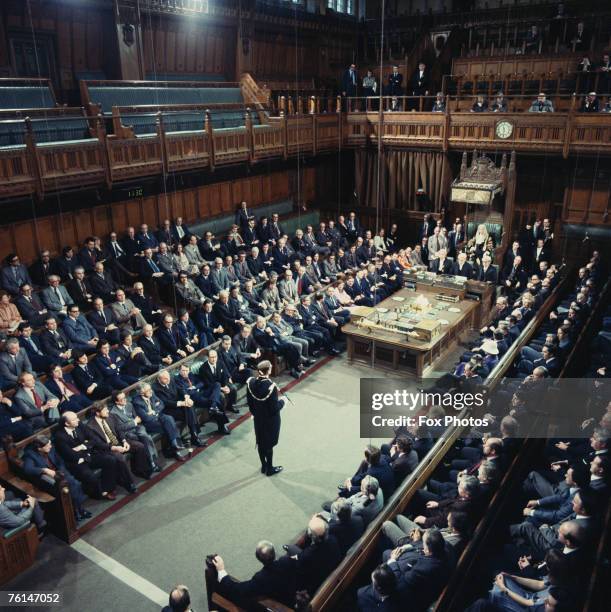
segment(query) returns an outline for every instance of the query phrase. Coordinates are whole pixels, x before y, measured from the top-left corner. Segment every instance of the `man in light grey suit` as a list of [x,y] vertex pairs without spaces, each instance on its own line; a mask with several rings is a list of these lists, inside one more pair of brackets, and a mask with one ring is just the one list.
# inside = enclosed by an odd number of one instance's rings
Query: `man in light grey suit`
[[20,375],[24,372],[28,372],[32,373],[33,369],[30,361],[25,349],[21,348],[17,338],[11,337],[6,342],[4,351],[0,355],[0,377],[12,386],[16,386]]
[[298,300],[298,291],[297,284],[290,269],[285,271],[283,277],[278,284],[279,297],[289,303],[296,303]]
[[0,485],[0,528],[8,530],[17,528],[34,521],[39,529],[43,529],[46,524],[42,511],[36,502],[35,498],[28,496],[24,500],[18,499],[8,499],[6,489]]
[[58,317],[67,317],[67,308],[74,303],[68,292],[64,286],[60,285],[61,278],[55,274],[48,277],[49,281],[49,285],[41,292],[41,300],[50,313]]
[[216,257],[214,261],[214,267],[211,271],[210,275],[211,275],[216,294],[223,290],[229,290],[230,286],[229,278],[227,272],[223,266],[223,261],[220,257]]
[[137,440],[143,444],[147,453],[151,466],[152,472],[160,472],[161,468],[158,463],[158,454],[153,439],[147,432],[143,424],[141,419],[137,414],[131,402],[129,401],[125,392],[120,390],[115,390],[112,395],[112,401],[110,407],[110,414],[114,416],[119,435],[128,440]]
[[116,292],[116,301],[110,305],[115,320],[121,329],[128,329],[132,334],[135,329],[143,329],[147,323],[141,312],[130,299],[126,298],[124,289],[118,289]]
[[14,408],[23,419],[29,422],[34,430],[46,427],[58,421],[60,416],[58,407],[59,403],[59,399],[48,390],[47,387],[38,382],[31,373],[25,372],[19,376],[19,387],[13,398]]

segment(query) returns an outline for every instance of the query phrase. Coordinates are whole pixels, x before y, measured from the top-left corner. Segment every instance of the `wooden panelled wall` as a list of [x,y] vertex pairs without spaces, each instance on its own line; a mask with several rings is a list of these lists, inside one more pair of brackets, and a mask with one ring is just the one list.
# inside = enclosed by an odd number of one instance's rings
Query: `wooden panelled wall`
[[161,16],[148,13],[142,16],[143,49],[145,60],[145,69],[147,73],[202,73],[223,76],[231,82],[235,79],[236,28],[182,16]]
[[[120,234],[130,225],[136,226],[146,222],[152,229],[156,229],[164,219],[182,216],[186,223],[201,221],[217,215],[232,214],[243,200],[253,207],[289,198],[298,199],[292,188],[296,181],[292,179],[290,172],[279,172],[271,174],[240,179],[202,186],[195,188],[138,198],[36,218],[34,208],[31,219],[0,227],[0,259],[12,252],[17,252],[24,262],[33,261],[42,249],[48,249],[56,256],[65,245],[79,245],[87,236],[96,235],[104,239],[114,229]],[[303,200],[312,200],[315,196],[315,168],[307,168],[303,171],[301,185]]]
[[596,225],[611,228],[611,177],[607,174],[591,179],[575,179],[565,190],[563,214],[563,220],[568,223]]
[[[30,1],[31,19],[27,3],[22,0],[1,0],[0,5],[0,71],[3,76],[17,76],[10,68],[13,61],[8,37],[21,36],[31,41],[33,29],[40,44],[48,44],[52,52],[51,57],[55,74],[54,86],[66,92],[77,89],[75,74],[84,71],[103,72],[107,78],[115,78],[116,62],[116,38],[112,12],[109,5],[106,9],[93,7],[90,3],[85,6],[65,3]],[[37,77],[39,74],[19,75]],[[65,99],[60,101],[75,103]],[[61,91],[56,92],[61,98]]]

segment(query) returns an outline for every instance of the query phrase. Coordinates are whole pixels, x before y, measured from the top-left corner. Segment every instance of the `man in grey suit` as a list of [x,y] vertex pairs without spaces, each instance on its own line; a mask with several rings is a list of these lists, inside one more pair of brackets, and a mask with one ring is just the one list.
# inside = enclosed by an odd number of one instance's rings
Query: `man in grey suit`
[[36,523],[38,528],[41,529],[46,525],[42,511],[37,504],[36,499],[30,496],[26,496],[25,500],[17,499],[7,499],[7,493],[5,488],[0,485],[0,528],[9,530],[20,527],[32,521]]
[[158,463],[158,454],[152,437],[148,434],[140,416],[139,417],[130,401],[129,401],[125,392],[121,390],[115,390],[112,395],[112,401],[110,407],[110,414],[114,416],[117,427],[120,437],[130,440],[137,440],[143,444],[149,459],[151,466],[152,472],[160,472],[161,468]]
[[36,381],[33,374],[24,371],[19,378],[19,387],[13,398],[13,402],[14,410],[18,412],[17,416],[21,416],[25,420],[29,422],[34,430],[39,429],[52,424],[59,420],[60,414],[58,409],[59,399],[48,390],[47,387]]
[[201,291],[192,280],[190,280],[185,272],[180,272],[178,278],[178,282],[175,284],[176,290],[186,305],[190,307],[197,308],[202,305],[206,298]]
[[49,278],[49,284],[41,293],[41,298],[43,303],[51,314],[60,317],[66,317],[68,307],[74,303],[67,290],[60,283],[61,280],[59,276],[55,275],[51,275]]
[[298,291],[297,284],[294,278],[291,270],[285,270],[283,277],[278,284],[279,297],[289,303],[296,303],[298,300]]
[[228,290],[230,286],[229,278],[227,272],[223,266],[223,261],[220,257],[216,257],[214,261],[214,267],[211,271],[210,275],[211,275],[216,295],[223,290]]
[[147,323],[142,314],[139,308],[137,308],[131,300],[126,298],[124,289],[117,289],[116,294],[116,301],[110,305],[114,318],[121,329],[127,329],[132,333],[138,329],[143,329]]
[[2,286],[6,291],[15,296],[19,295],[19,290],[22,285],[27,284],[32,285],[32,282],[26,267],[21,263],[18,255],[11,253],[5,259],[6,266],[0,271],[0,281]]
[[4,351],[0,355],[0,378],[8,383],[7,388],[17,385],[20,375],[24,372],[28,372],[32,373],[33,369],[30,361],[25,349],[21,348],[17,338],[11,337],[6,342]]
[[95,351],[99,338],[95,329],[80,312],[78,305],[72,303],[68,309],[68,316],[62,321],[62,328],[68,338],[71,342],[73,348],[87,352],[91,352]]

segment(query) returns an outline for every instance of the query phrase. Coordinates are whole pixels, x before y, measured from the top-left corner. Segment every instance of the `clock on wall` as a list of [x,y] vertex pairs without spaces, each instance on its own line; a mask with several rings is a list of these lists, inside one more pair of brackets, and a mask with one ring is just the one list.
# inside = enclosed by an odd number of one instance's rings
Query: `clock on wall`
[[513,133],[514,126],[511,122],[504,120],[500,121],[496,124],[495,131],[496,136],[501,139],[506,139],[510,138]]

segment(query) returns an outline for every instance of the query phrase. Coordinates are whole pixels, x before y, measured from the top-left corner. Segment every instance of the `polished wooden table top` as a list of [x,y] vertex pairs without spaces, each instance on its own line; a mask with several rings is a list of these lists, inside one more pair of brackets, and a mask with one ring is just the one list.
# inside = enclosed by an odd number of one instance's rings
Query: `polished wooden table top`
[[[376,340],[401,348],[419,351],[429,351],[448,334],[450,330],[464,319],[472,314],[474,310],[478,308],[479,303],[471,300],[462,300],[455,303],[441,302],[446,308],[438,313],[437,318],[448,321],[448,325],[442,325],[439,333],[429,342],[415,340],[409,337],[404,333],[378,328],[361,327],[351,322],[342,327],[342,331],[347,335],[364,339]],[[378,304],[375,308],[385,308],[391,311],[406,305],[410,301],[420,295],[426,297],[432,305],[436,306],[439,301],[434,298],[439,292],[433,287],[420,287],[416,292],[404,287]],[[399,302],[393,299],[395,297],[404,297],[404,301]],[[460,312],[449,312],[447,308],[456,308]]]

